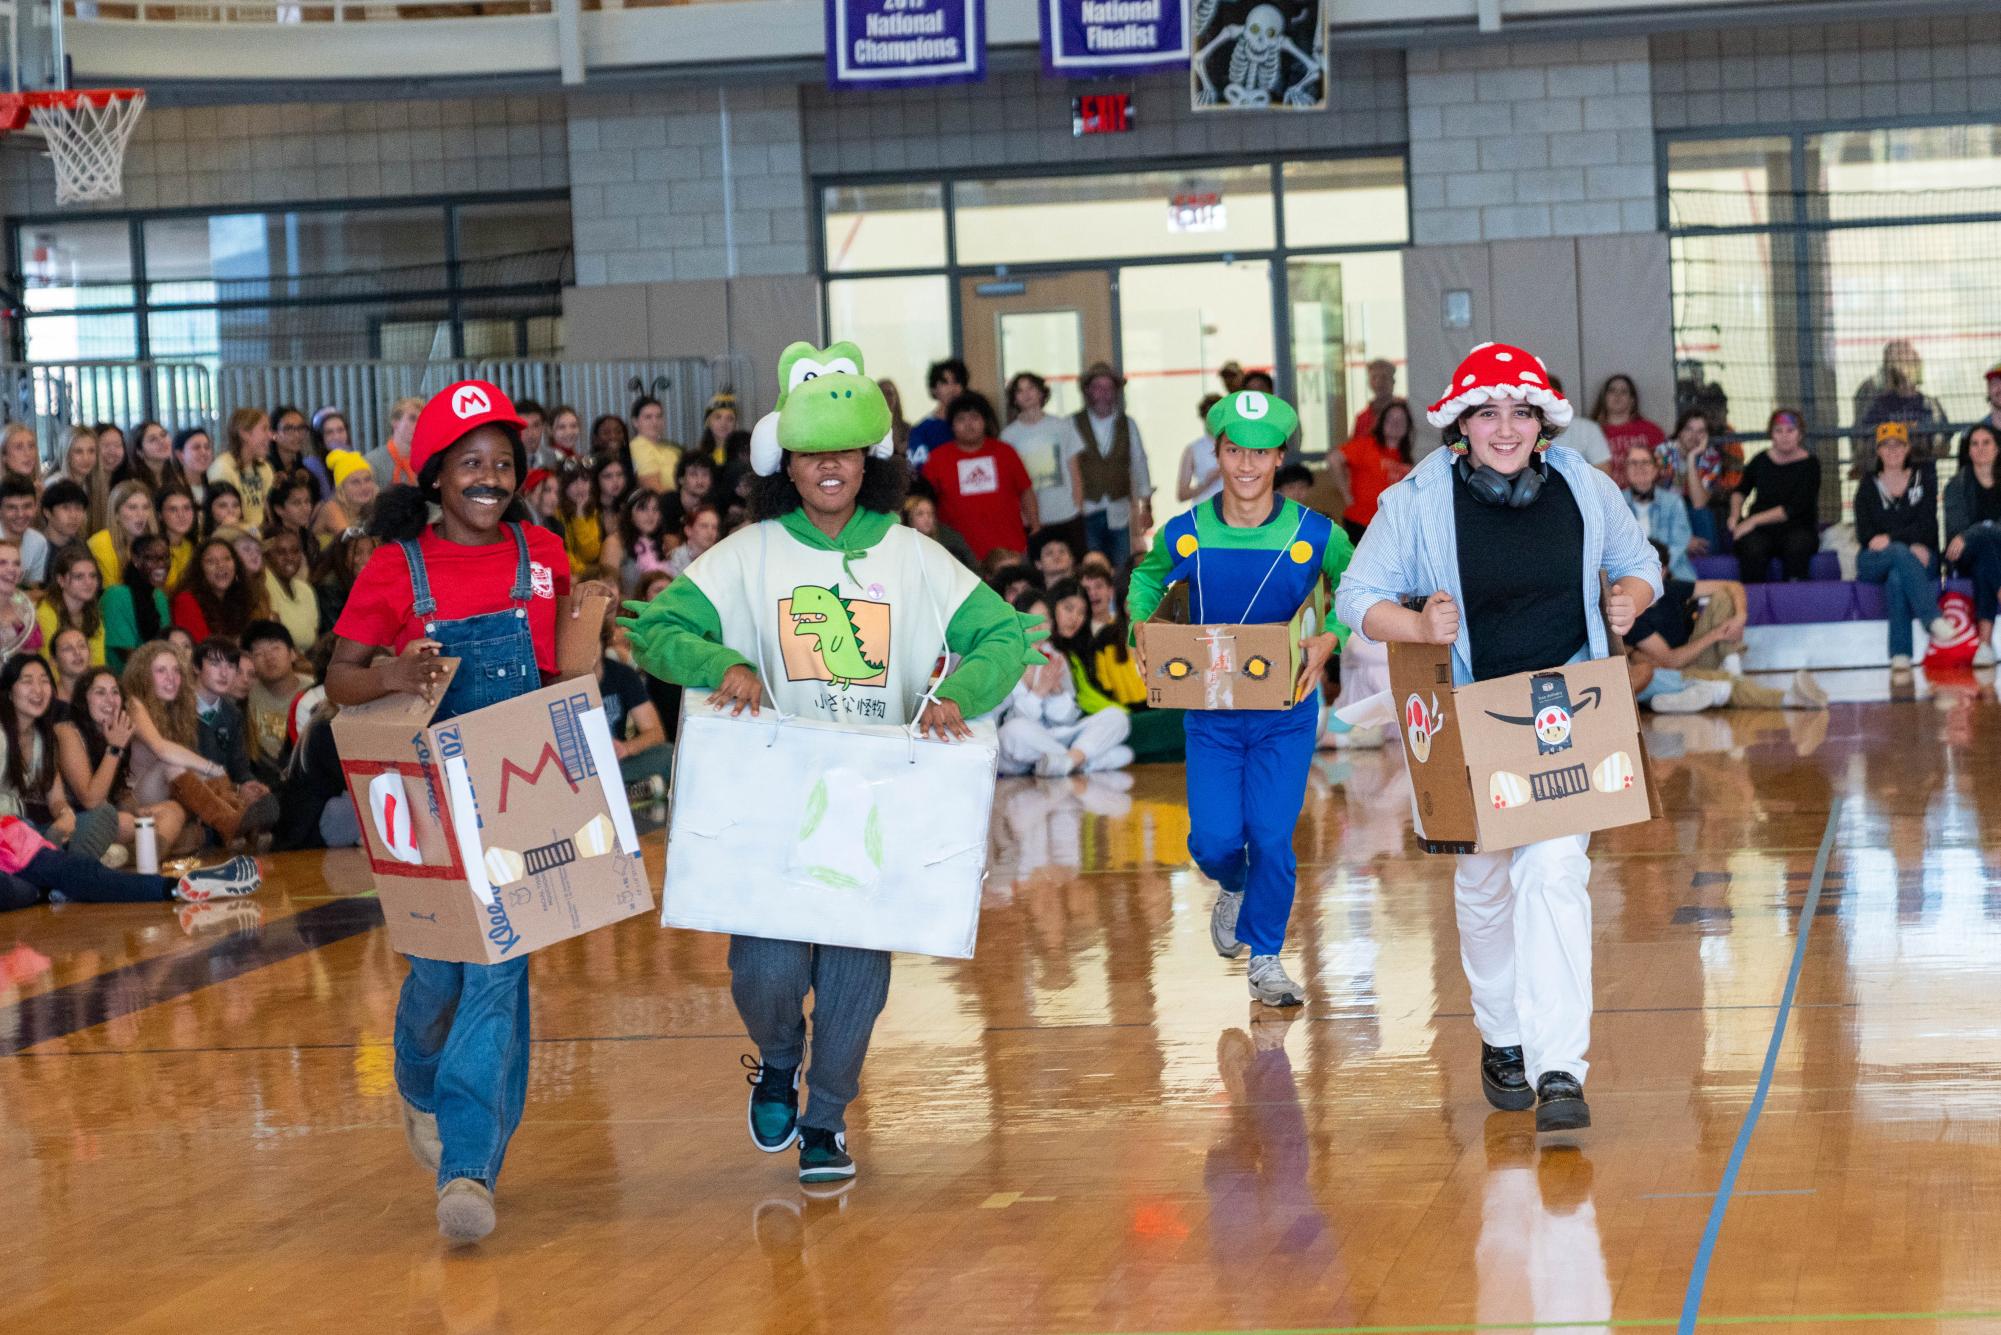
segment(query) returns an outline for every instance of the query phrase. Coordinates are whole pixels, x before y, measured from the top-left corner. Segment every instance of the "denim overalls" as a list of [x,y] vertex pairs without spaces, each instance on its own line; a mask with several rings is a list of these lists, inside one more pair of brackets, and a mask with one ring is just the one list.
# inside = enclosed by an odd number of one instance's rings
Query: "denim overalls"
[[[399,1090],[412,1106],[436,1116],[443,1149],[438,1176],[439,1185],[463,1176],[494,1186],[508,1142],[524,1111],[529,1061],[530,1013],[526,955],[492,965],[438,961],[408,955],[409,971],[399,999],[394,1033],[395,1073]],[[540,688],[541,680],[527,614],[532,588],[528,550],[520,525],[509,525],[516,551],[517,569],[508,609],[447,621],[431,619],[437,609],[418,542],[403,541],[412,581],[414,613],[445,655],[462,661],[434,717],[445,720]]]

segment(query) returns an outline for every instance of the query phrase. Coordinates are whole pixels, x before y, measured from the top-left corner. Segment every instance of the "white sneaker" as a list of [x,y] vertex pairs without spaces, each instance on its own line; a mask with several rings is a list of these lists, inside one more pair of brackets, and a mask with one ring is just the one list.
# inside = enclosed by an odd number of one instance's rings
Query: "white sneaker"
[[1306,994],[1304,988],[1286,974],[1278,954],[1253,955],[1248,968],[1248,982],[1250,994],[1254,1000],[1268,1006],[1290,1007],[1303,1004]]
[[1783,707],[1795,709],[1824,710],[1828,708],[1829,698],[1826,692],[1809,671],[1802,669],[1795,674],[1783,697]]
[[1213,947],[1222,958],[1235,958],[1242,952],[1243,946],[1236,936],[1235,929],[1243,901],[1243,892],[1220,891],[1213,906],[1210,927]]
[[1336,750],[1358,749],[1365,750],[1381,749],[1385,744],[1385,737],[1383,728],[1379,726],[1361,726],[1344,733],[1334,734],[1333,743]]
[[1734,681],[1708,679],[1703,682],[1710,688],[1713,707],[1721,708],[1730,706],[1734,695]]
[[1959,628],[1945,616],[1939,616],[1929,623],[1928,630],[1932,640],[1937,644],[1947,644],[1959,633]]
[[1891,655],[1890,664],[1890,669],[1893,675],[1909,675],[1912,670],[1912,660],[1910,655]]
[[261,876],[255,859],[247,855],[241,855],[215,867],[194,870],[182,877],[174,889],[175,898],[192,903],[200,903],[215,899],[237,897],[253,894],[261,888]]
[[1074,771],[1075,767],[1068,750],[1042,755],[1036,762],[1034,768],[1036,775],[1047,778],[1066,777]]
[[1725,656],[1721,665],[1721,670],[1733,677],[1741,676],[1745,673],[1741,654],[1732,653]]
[[124,844],[114,843],[105,850],[101,859],[102,865],[113,870],[122,869],[128,865],[131,859],[130,852]]
[[1711,683],[1704,681],[1694,681],[1678,691],[1654,694],[1648,702],[1654,712],[1662,714],[1689,714],[1698,713],[1714,706],[1714,695],[1710,689]]
[[1990,644],[1982,643],[1977,650],[1972,662],[1972,666],[1978,668],[1994,667],[1996,663],[1996,655]]

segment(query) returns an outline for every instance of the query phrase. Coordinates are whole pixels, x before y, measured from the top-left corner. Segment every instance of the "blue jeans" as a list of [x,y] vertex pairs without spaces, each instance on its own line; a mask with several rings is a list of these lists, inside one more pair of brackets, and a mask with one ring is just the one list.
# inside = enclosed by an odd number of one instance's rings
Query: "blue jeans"
[[1123,567],[1130,555],[1130,528],[1112,528],[1105,512],[1092,512],[1085,515],[1086,540],[1088,549],[1104,553],[1116,569]]
[[494,1187],[510,1137],[519,1125],[525,1104],[529,1064],[530,1018],[527,956],[487,965],[438,961],[409,955],[410,970],[399,998],[394,1036],[395,1074],[400,1093],[414,1106],[436,1116],[443,1152],[438,1175],[439,1186],[461,1176]]
[[1977,621],[1991,622],[1997,619],[1997,606],[2001,604],[2001,530],[1990,524],[1972,526],[1963,535],[1964,547],[1955,567],[1974,581],[1974,614]]
[[1188,851],[1202,871],[1228,892],[1244,891],[1236,935],[1256,956],[1280,952],[1297,885],[1293,833],[1301,812],[1316,739],[1318,700],[1313,693],[1286,711],[1187,711],[1184,717],[1189,821]]
[[1862,581],[1884,585],[1888,620],[1889,653],[1893,657],[1910,657],[1913,651],[1912,623],[1915,618],[1928,624],[1940,615],[1936,554],[1922,564],[1906,544],[1894,543],[1881,550],[1862,550],[1857,556],[1857,576]]

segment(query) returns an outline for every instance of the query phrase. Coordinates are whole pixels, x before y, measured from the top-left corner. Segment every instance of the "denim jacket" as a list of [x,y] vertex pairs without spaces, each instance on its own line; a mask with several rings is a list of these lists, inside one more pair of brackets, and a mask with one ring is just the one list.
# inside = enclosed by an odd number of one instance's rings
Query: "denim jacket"
[[1643,535],[1661,544],[1669,553],[1669,572],[1674,578],[1694,582],[1697,577],[1687,550],[1693,534],[1686,501],[1677,491],[1657,485],[1650,501],[1641,502],[1630,490],[1621,492],[1629,509],[1641,525]]
[[[1445,591],[1463,608],[1452,481],[1453,454],[1438,448],[1420,462],[1406,478],[1382,493],[1377,516],[1366,532],[1337,590],[1336,613],[1360,637],[1365,614],[1377,603]],[[1633,575],[1646,580],[1657,598],[1662,590],[1660,563],[1614,482],[1575,451],[1559,444],[1546,451],[1545,462],[1568,482],[1583,519],[1584,562],[1578,576],[1587,608],[1601,607],[1600,570],[1612,581]],[[1452,652],[1455,686],[1472,681],[1469,625],[1462,613],[1459,635]],[[1601,616],[1587,616],[1590,657],[1605,657],[1610,648]]]

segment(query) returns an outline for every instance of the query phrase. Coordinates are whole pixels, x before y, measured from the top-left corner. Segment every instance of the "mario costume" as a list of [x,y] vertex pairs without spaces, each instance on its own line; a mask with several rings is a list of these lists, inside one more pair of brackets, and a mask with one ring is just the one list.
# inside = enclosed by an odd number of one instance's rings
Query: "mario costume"
[[[1297,881],[1292,836],[1302,805],[1319,722],[1318,682],[1308,682],[1289,708],[1278,710],[1189,710],[1185,716],[1189,852],[1201,870],[1222,888],[1212,914],[1212,943],[1226,959],[1251,951],[1250,993],[1270,1005],[1298,1005],[1305,993],[1277,967]],[[1151,618],[1173,584],[1187,585],[1190,625],[1294,624],[1295,642],[1323,628],[1345,640],[1347,627],[1327,624],[1327,604],[1353,553],[1348,537],[1328,517],[1272,494],[1268,516],[1255,526],[1236,526],[1225,520],[1222,493],[1169,520],[1131,579],[1129,609],[1134,624]],[[1214,404],[1205,422],[1220,451],[1226,443],[1249,450],[1282,450],[1299,423],[1294,408],[1272,395],[1245,389]],[[1168,670],[1168,664],[1148,662],[1148,676]]]
[[[471,547],[448,540],[431,523],[413,540],[383,542],[360,572],[334,630],[343,639],[397,653],[420,637],[437,641],[440,655],[461,660],[432,717],[447,719],[537,690],[556,669],[557,598],[570,590],[569,564],[561,540],[540,527],[503,522],[498,541]],[[524,1108],[529,1066],[530,1023],[527,955],[491,965],[407,957],[410,967],[399,998],[394,1031],[394,1072],[413,1149],[443,1187],[457,1179],[472,1179],[491,1191]],[[433,460],[477,428],[496,424],[518,434],[523,424],[503,391],[487,382],[464,381],[444,389],[425,405],[415,427],[409,465],[420,481]]]

